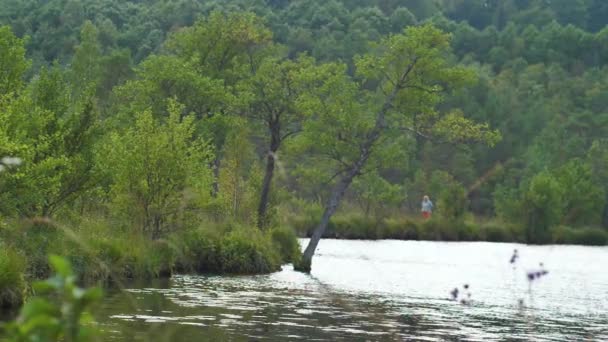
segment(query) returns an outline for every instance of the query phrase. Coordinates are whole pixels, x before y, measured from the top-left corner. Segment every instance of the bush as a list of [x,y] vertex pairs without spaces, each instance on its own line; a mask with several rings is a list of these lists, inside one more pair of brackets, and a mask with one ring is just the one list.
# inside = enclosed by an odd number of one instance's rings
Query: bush
[[219,262],[217,258],[219,254],[220,239],[219,235],[203,229],[193,229],[172,235],[170,238],[175,254],[175,269],[179,272],[198,272],[200,273],[217,271],[216,266]]
[[26,290],[26,283],[24,278],[25,266],[22,257],[13,250],[0,243],[0,308],[14,308],[20,306],[24,301]]
[[[250,274],[257,273],[266,273],[279,270],[283,260],[282,253],[289,253],[291,247],[287,244],[282,247],[278,247],[272,232],[264,233],[255,228],[231,227],[222,227],[214,231],[203,229],[190,230],[173,236],[171,241],[175,251],[176,269],[181,272],[218,273]],[[286,238],[286,233],[278,233],[276,239]],[[296,239],[292,240],[297,243]]]
[[553,176],[546,172],[543,172],[536,175],[532,180],[527,191],[524,196],[523,204],[524,220],[526,231],[527,242],[532,243],[545,243],[550,241],[550,236],[549,229],[553,226],[558,223],[562,216],[563,210],[563,195],[561,186]]
[[292,229],[285,227],[281,228],[275,228],[270,231],[271,236],[274,244],[274,248],[278,249],[281,256],[283,262],[287,263],[288,262],[294,263],[298,261],[301,255],[300,246],[295,233]]
[[452,181],[446,185],[440,193],[438,203],[438,213],[446,220],[458,222],[463,220],[466,213],[467,201],[465,190],[461,184],[455,181]]
[[221,239],[219,262],[217,269],[223,273],[247,274],[262,273],[267,273],[279,270],[281,265],[281,259],[280,255],[274,248],[270,239],[256,229],[238,229],[229,233]]

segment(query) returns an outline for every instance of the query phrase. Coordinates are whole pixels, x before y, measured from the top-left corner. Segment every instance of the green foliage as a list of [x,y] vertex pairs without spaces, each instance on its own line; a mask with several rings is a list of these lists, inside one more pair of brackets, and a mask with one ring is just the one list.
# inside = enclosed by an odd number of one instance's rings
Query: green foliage
[[573,159],[555,171],[555,177],[563,189],[564,207],[564,216],[562,223],[568,225],[586,225],[598,222],[605,204],[605,189],[597,186],[597,183],[593,180],[591,167],[581,160]]
[[452,222],[457,222],[462,221],[467,211],[467,205],[468,199],[467,199],[464,187],[456,181],[453,180],[444,186],[439,194],[438,205],[438,212],[442,218]]
[[72,60],[70,77],[72,86],[72,91],[73,97],[77,99],[81,95],[96,89],[101,79],[101,48],[98,39],[98,32],[96,28],[90,21],[86,21],[83,26],[81,32],[81,43],[77,46]]
[[3,187],[0,209],[4,213],[29,217],[40,215],[51,215],[81,195],[92,186],[94,180],[92,151],[95,138],[98,132],[97,111],[92,99],[84,99],[83,102],[71,100],[63,73],[57,66],[49,70],[43,70],[38,79],[30,83],[30,87],[17,98],[0,105],[0,154],[17,156],[23,160],[23,165],[12,172],[7,172],[0,175],[0,183]]
[[12,249],[0,242],[0,308],[14,308],[20,306],[24,301],[26,294],[26,283],[23,275],[25,268],[23,257]]
[[368,173],[358,178],[353,183],[353,190],[361,208],[366,215],[372,215],[378,218],[384,217],[388,208],[397,206],[404,200],[404,191],[401,185],[389,183],[386,179],[375,173]]
[[170,51],[184,59],[193,61],[197,71],[213,78],[223,79],[229,84],[235,84],[237,80],[241,78],[241,73],[246,70],[246,59],[249,52],[269,43],[272,37],[272,33],[264,25],[261,18],[252,13],[238,12],[222,13],[214,10],[209,16],[202,18],[191,27],[182,29],[171,36],[167,43],[167,47]]
[[131,224],[152,237],[157,237],[179,224],[178,219],[183,210],[188,207],[188,199],[198,201],[209,197],[210,179],[210,172],[205,166],[209,162],[211,155],[204,141],[194,138],[194,126],[192,116],[182,116],[183,107],[176,103],[172,103],[169,109],[170,115],[165,124],[153,117],[149,110],[137,114],[135,126],[121,132],[115,132],[110,136],[107,144],[98,151],[98,157],[104,170],[112,181],[110,192],[112,199],[112,207],[116,213],[130,219]]
[[181,271],[194,271],[198,272],[247,274],[272,272],[278,270],[282,263],[294,260],[298,255],[294,249],[298,244],[295,235],[282,230],[272,230],[268,232],[262,232],[255,228],[246,228],[238,226],[224,226],[219,231],[215,229],[203,228],[187,231],[176,235],[172,242],[176,249],[176,270]]
[[15,36],[10,27],[0,25],[0,102],[5,95],[10,94],[21,89],[23,82],[23,78],[24,74],[31,64],[25,57],[26,52],[24,39],[20,39]]
[[521,218],[521,214],[523,211],[523,203],[520,197],[520,191],[518,188],[506,186],[498,186],[493,194],[495,211],[498,217],[505,221],[513,221],[518,222]]
[[288,227],[272,228],[270,234],[273,242],[275,246],[274,248],[278,249],[282,259],[282,262],[287,262],[296,263],[299,259],[301,254],[300,245],[298,241],[294,230]]
[[59,251],[58,245],[64,236],[53,223],[42,220],[35,220],[24,224],[20,227],[16,226],[5,233],[8,233],[7,239],[16,249],[21,251],[27,258],[25,273],[28,279],[43,279],[50,276],[50,267],[48,263],[48,255],[52,250]]
[[542,243],[549,241],[549,229],[555,225],[558,224],[563,214],[564,206],[564,197],[563,188],[557,180],[552,175],[547,172],[543,172],[538,174],[532,179],[528,188],[524,195],[522,204],[523,212],[523,218],[526,230],[527,241],[531,243]]
[[281,262],[281,256],[272,244],[270,239],[258,231],[250,229],[236,229],[227,234],[220,242],[219,266],[222,273],[252,274],[253,273],[266,273],[279,270]]
[[552,233],[553,237],[552,242],[559,244],[593,245],[600,246],[604,246],[608,244],[608,232],[605,230],[597,228],[572,228],[561,226],[554,229]]
[[[97,335],[95,329],[91,327],[93,320],[90,309],[102,296],[100,288],[83,289],[76,286],[76,278],[68,261],[58,256],[50,256],[50,263],[54,271],[55,275],[47,280],[35,283],[34,287],[38,295],[27,302],[22,309],[16,321],[8,324],[4,327],[7,341],[56,341],[60,340],[73,342],[78,341],[88,341],[95,340]],[[42,295],[55,296],[50,299],[38,297]]]
[[244,122],[233,123],[231,132],[227,135],[223,153],[224,155],[220,163],[221,167],[218,180],[220,192],[217,196],[217,200],[221,203],[222,209],[221,213],[227,213],[232,217],[243,223],[250,225],[255,225],[256,219],[256,209],[259,202],[259,195],[261,183],[261,174],[259,166],[257,162],[255,152],[247,139],[251,132]]

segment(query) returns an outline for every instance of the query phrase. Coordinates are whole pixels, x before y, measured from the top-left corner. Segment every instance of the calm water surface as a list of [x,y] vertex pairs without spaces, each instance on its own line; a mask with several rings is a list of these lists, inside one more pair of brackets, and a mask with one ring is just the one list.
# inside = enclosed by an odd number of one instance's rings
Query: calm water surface
[[[266,340],[279,341],[293,340],[402,341],[489,341],[494,340],[583,341],[608,341],[608,248],[568,246],[532,246],[490,243],[444,243],[438,242],[321,240],[311,276],[296,272],[288,264],[281,272],[260,276],[176,276],[172,279],[143,287],[134,285],[108,294],[98,314],[108,338],[117,341],[198,341],[215,340],[248,341]],[[537,270],[541,261],[550,273],[539,280],[528,282],[527,271]],[[470,292],[470,305],[450,300],[450,291],[456,286],[467,299]],[[520,257],[514,268],[509,262],[514,249],[518,249]],[[469,285],[469,291],[463,289],[464,283]]]

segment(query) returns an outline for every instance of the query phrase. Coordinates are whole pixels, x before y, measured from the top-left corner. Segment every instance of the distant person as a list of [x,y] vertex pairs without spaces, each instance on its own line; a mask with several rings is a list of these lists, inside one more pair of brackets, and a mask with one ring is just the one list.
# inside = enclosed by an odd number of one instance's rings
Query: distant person
[[421,209],[423,217],[428,220],[431,216],[432,211],[433,207],[433,203],[432,203],[427,195],[426,194],[423,198],[422,205],[422,209]]

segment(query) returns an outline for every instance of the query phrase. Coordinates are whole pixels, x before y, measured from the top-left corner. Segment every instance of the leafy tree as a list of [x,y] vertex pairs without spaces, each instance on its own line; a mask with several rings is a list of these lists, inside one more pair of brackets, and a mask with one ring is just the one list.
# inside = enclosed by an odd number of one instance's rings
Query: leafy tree
[[282,60],[262,55],[259,62],[252,62],[251,68],[252,76],[240,83],[241,92],[238,94],[245,104],[247,116],[252,119],[261,122],[265,128],[265,137],[267,145],[266,165],[257,214],[259,227],[265,227],[268,223],[267,212],[272,181],[276,166],[276,159],[280,148],[284,140],[298,133],[301,129],[303,117],[297,103],[307,90],[307,85],[313,84],[316,77],[314,59],[303,56],[295,60]]
[[153,238],[157,238],[167,231],[180,226],[178,219],[189,206],[188,197],[193,201],[203,201],[209,193],[210,179],[209,170],[205,165],[212,155],[204,141],[194,138],[194,118],[190,116],[182,116],[183,107],[174,102],[169,107],[169,115],[164,125],[160,119],[155,119],[149,110],[137,114],[135,125],[122,132],[114,132],[110,135],[108,143],[101,147],[98,153],[100,164],[112,180],[110,191],[112,206],[117,212],[127,218],[144,233]]
[[70,91],[64,73],[57,66],[47,71],[43,70],[39,78],[24,92],[17,98],[7,103],[0,112],[3,117],[0,124],[0,141],[4,141],[4,146],[0,146],[0,154],[19,156],[25,164],[14,172],[3,174],[5,190],[2,194],[2,211],[27,217],[51,215],[94,185],[93,161],[92,152],[95,137],[98,131],[97,113],[94,103],[88,98],[81,102],[71,103]]
[[316,118],[307,122],[301,143],[305,145],[314,145],[314,152],[330,158],[335,164],[337,180],[334,184],[323,215],[304,253],[299,269],[306,271],[310,270],[310,262],[319,241],[353,179],[370,167],[368,162],[376,150],[391,143],[391,131],[406,130],[418,134],[425,134],[410,127],[413,113],[424,113],[429,122],[434,123],[428,132],[455,141],[480,140],[492,143],[498,139],[498,134],[489,130],[487,125],[476,125],[456,112],[441,116],[434,108],[441,100],[441,93],[470,79],[471,75],[467,70],[449,65],[444,58],[449,49],[449,36],[434,27],[427,25],[420,27],[411,27],[406,29],[403,34],[391,36],[382,41],[377,51],[358,58],[355,62],[361,81],[355,82],[344,74],[345,67],[338,64],[330,66],[330,73],[323,85],[318,88],[316,96],[309,96],[302,104],[308,113]]
[[404,197],[404,190],[402,186],[398,184],[392,184],[376,172],[369,172],[353,180],[352,190],[365,216],[372,215],[378,220],[382,219],[386,217],[388,208],[400,205],[403,201]]
[[23,78],[24,74],[29,67],[30,63],[25,57],[25,41],[16,37],[8,26],[0,26],[0,101],[4,95],[15,92],[20,89],[23,83]]
[[530,243],[543,243],[549,241],[549,229],[560,222],[563,214],[564,206],[564,194],[563,189],[557,180],[549,172],[542,172],[533,177],[528,188],[524,194],[522,204],[527,241]]
[[564,194],[564,215],[562,222],[570,225],[597,224],[604,208],[605,189],[597,186],[593,179],[590,165],[579,159],[572,159],[555,171],[555,177],[563,190]]
[[[223,83],[220,89],[229,94],[233,94],[237,83],[248,76],[250,56],[269,45],[271,41],[272,34],[263,24],[262,20],[253,13],[243,12],[233,12],[225,14],[215,10],[207,17],[200,20],[193,26],[182,30],[171,36],[166,45],[168,50],[183,61],[191,63],[192,71]],[[221,150],[226,134],[221,128],[213,131],[213,140],[216,144],[216,159],[213,164],[217,179],[219,173]],[[230,114],[230,103],[228,102],[207,114],[214,115]],[[214,188],[214,193],[218,193],[217,182]]]

